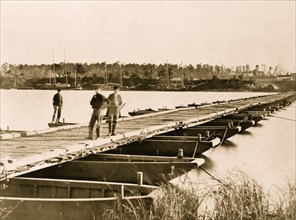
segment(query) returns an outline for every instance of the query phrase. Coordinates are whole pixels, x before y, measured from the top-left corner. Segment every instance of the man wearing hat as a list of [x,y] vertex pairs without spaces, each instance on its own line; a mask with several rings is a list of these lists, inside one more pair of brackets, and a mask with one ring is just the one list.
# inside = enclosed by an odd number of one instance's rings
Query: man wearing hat
[[108,98],[110,100],[110,104],[108,107],[108,119],[109,135],[116,135],[115,133],[116,123],[117,125],[117,120],[119,116],[120,107],[122,104],[122,97],[118,94],[119,90],[119,88],[118,86],[114,86],[113,89],[114,89],[114,93],[110,94]]
[[60,91],[62,90],[58,89],[56,94],[54,95],[53,100],[53,104],[54,112],[52,118],[52,123],[60,123],[61,112],[63,105],[63,99],[61,93],[60,95]]
[[95,88],[95,94],[92,98],[90,102],[91,107],[92,105],[93,111],[89,124],[89,132],[88,139],[93,139],[93,131],[95,123],[97,122],[96,134],[98,139],[101,135],[101,125],[103,117],[103,111],[106,109],[110,102],[106,97],[99,93],[100,92],[100,88],[101,87],[97,86]]

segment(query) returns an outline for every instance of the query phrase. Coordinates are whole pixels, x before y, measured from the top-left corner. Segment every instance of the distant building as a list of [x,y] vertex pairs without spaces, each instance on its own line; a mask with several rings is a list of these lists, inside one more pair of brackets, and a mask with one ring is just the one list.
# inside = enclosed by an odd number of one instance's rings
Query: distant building
[[170,82],[182,82],[182,78],[181,78],[174,77],[170,79]]
[[277,75],[276,77],[276,81],[292,81],[292,77],[290,73],[289,75]]

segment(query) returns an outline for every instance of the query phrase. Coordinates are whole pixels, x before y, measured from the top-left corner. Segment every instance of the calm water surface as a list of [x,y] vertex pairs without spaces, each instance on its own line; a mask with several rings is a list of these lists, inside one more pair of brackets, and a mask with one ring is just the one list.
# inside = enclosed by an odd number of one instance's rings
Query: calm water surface
[[[51,121],[53,110],[52,103],[52,99],[56,91],[46,90],[1,90],[1,128],[5,130],[8,125],[10,129],[25,130],[43,129],[48,127],[47,123]],[[122,110],[122,115],[128,115],[128,112],[138,109],[152,108],[156,110],[162,107],[173,108],[177,105],[186,105],[190,103],[212,102],[218,100],[227,100],[264,94],[262,93],[251,93],[203,92],[158,92],[128,91],[120,91],[121,94],[125,103],[126,103]],[[65,91],[60,92],[62,93],[64,101],[64,106],[62,112],[62,118],[65,118],[66,122],[79,122],[83,123],[89,121],[92,110],[89,102],[95,91]],[[103,94],[107,96],[112,92],[110,91],[102,91]]]
[[[256,178],[259,182],[269,187],[276,185],[280,187],[285,186],[287,181],[294,182],[296,177],[295,171],[296,167],[295,161],[296,157],[295,144],[296,143],[295,130],[296,107],[294,103],[284,109],[276,112],[265,120],[260,121],[257,126],[253,126],[243,133],[233,136],[221,146],[205,153],[206,161],[204,168],[211,173],[216,176],[223,174],[227,171],[236,170],[240,170],[245,172]],[[51,119],[53,111],[52,104],[52,98],[56,91],[38,90],[1,90],[1,128],[6,129],[8,125],[11,130],[30,130],[47,128],[47,124]],[[177,105],[186,105],[190,103],[212,102],[218,100],[227,100],[266,94],[266,93],[221,92],[152,92],[130,91],[120,91],[123,99],[126,104],[122,110],[122,115],[128,115],[128,112],[138,109],[152,108],[156,110],[162,107],[173,108]],[[89,121],[91,110],[89,102],[95,91],[62,91],[64,102],[64,107],[62,113],[62,117],[68,122],[77,122],[84,123]],[[209,178],[205,172],[197,168],[189,173],[190,181],[195,182]],[[101,91],[104,95],[108,96],[112,91]]]

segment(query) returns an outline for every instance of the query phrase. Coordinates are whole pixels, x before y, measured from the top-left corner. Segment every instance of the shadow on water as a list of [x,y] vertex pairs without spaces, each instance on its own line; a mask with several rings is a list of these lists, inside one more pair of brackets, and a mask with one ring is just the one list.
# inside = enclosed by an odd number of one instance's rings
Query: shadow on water
[[205,163],[201,166],[205,169],[210,169],[214,167],[215,165],[213,161],[208,157],[202,154],[203,155],[199,155],[199,158],[203,158],[205,161]]
[[249,131],[245,130],[239,133],[241,135],[251,135],[253,134]]
[[225,140],[222,144],[221,146],[224,147],[228,148],[232,148],[237,147],[237,145],[231,141],[229,140]]
[[252,127],[262,127],[263,125],[259,123],[257,123]]

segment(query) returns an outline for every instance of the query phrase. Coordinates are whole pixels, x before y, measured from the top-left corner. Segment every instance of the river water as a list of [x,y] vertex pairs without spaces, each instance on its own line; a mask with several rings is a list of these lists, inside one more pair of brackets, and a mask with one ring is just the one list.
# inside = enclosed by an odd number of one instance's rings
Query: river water
[[[296,106],[294,102],[293,104],[281,110],[274,113],[254,126],[239,134],[232,137],[221,146],[204,154],[206,161],[204,168],[214,176],[219,176],[227,171],[238,170],[242,171],[253,177],[268,188],[274,185],[279,187],[286,186],[288,181],[294,183],[296,176],[295,172],[296,168],[295,160],[296,156],[295,146],[296,142],[295,130]],[[8,125],[10,130],[31,130],[47,128],[47,124],[51,119],[53,111],[52,104],[52,98],[56,91],[46,90],[1,90],[1,128],[6,130]],[[122,115],[128,115],[128,112],[137,109],[151,108],[156,110],[163,107],[172,108],[178,105],[186,105],[190,103],[194,103],[211,102],[219,100],[226,100],[263,95],[267,93],[225,92],[176,92],[134,91],[120,91],[125,104],[122,110]],[[62,112],[62,117],[67,122],[75,122],[84,123],[89,121],[92,110],[89,102],[95,91],[72,91],[62,91],[64,102],[64,106]],[[197,169],[190,172],[191,181],[196,181],[205,179],[210,177],[204,171]],[[108,96],[112,91],[101,91],[104,95]]]

